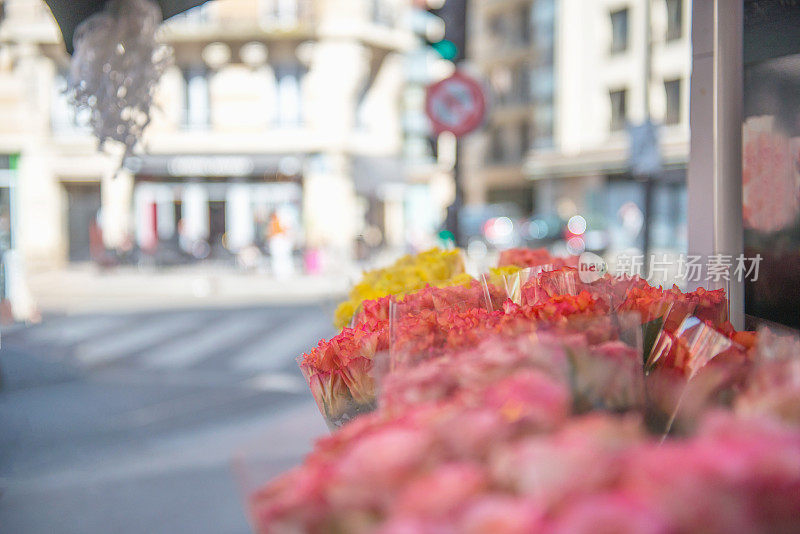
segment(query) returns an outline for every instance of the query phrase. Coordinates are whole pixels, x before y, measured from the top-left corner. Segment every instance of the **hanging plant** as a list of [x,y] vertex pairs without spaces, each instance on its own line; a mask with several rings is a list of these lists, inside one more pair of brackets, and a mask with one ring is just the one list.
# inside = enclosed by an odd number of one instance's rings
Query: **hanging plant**
[[144,130],[150,124],[154,92],[160,78],[173,59],[171,47],[157,43],[156,32],[162,20],[161,8],[152,0],[110,0],[103,11],[95,14],[79,24],[74,36],[74,48],[68,82],[68,94],[76,111],[88,110],[88,122],[102,150],[108,140],[118,141],[126,148],[123,158],[131,155],[142,138]]

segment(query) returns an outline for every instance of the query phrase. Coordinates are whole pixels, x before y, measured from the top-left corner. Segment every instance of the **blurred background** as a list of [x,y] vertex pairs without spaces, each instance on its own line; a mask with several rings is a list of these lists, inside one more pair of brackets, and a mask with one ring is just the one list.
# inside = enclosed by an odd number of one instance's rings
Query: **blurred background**
[[[477,267],[488,265],[500,249],[519,246],[546,247],[559,255],[594,251],[614,266],[617,256],[654,253],[667,258],[686,252],[686,170],[689,146],[690,0],[213,0],[164,22],[159,38],[174,49],[174,61],[158,85],[154,118],[136,155],[125,158],[112,146],[100,153],[83,116],[73,111],[65,92],[70,61],[51,13],[42,0],[4,0],[0,12],[0,232],[3,350],[0,356],[0,523],[14,532],[247,532],[230,460],[244,442],[260,442],[268,473],[291,466],[325,428],[293,360],[322,337],[332,336],[331,307],[362,269],[383,264],[404,253],[457,242]],[[425,109],[426,89],[454,73],[457,68],[479,82],[488,106],[479,128],[463,137],[435,133]]]
[[[599,252],[612,261],[616,254],[685,252],[691,5],[683,0],[631,1],[544,0],[473,2],[462,0],[349,0],[345,2],[270,0],[214,0],[165,22],[160,38],[174,48],[174,62],[158,86],[156,111],[139,153],[118,172],[120,154],[99,153],[82,116],[76,116],[65,95],[68,58],[47,5],[38,0],[5,0],[0,28],[0,167],[0,219],[7,277],[4,291],[20,294],[12,314],[18,319],[32,319],[39,301],[49,305],[59,297],[54,285],[71,290],[87,269],[128,271],[130,267],[195,272],[199,266],[285,278],[353,272],[373,260],[440,244],[440,231],[449,230],[474,256],[513,246],[546,246],[559,253]],[[426,87],[454,73],[454,61],[483,85],[489,109],[479,130],[457,141],[448,132],[435,136],[424,109]]]

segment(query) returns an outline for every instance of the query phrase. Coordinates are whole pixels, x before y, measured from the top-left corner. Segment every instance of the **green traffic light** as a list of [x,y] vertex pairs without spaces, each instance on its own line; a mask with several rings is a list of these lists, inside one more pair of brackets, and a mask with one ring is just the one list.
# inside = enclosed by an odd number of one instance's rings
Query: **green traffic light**
[[455,242],[455,238],[454,234],[450,231],[445,229],[440,231],[438,235],[439,240],[446,246]]
[[443,58],[447,60],[452,60],[456,57],[458,53],[458,48],[451,40],[444,39],[431,45],[434,50]]

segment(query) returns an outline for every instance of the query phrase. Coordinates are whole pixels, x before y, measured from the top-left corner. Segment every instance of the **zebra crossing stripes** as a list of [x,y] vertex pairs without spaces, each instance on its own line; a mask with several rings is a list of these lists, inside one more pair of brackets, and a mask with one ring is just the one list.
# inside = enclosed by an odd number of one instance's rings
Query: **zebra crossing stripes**
[[264,325],[263,317],[257,313],[243,315],[237,314],[212,324],[189,337],[181,337],[147,351],[141,355],[142,362],[147,367],[159,369],[182,368],[198,363],[208,358],[234,344],[242,338],[256,331]]
[[166,320],[161,317],[154,317],[135,327],[120,333],[113,333],[94,339],[90,342],[80,344],[75,351],[75,357],[82,363],[88,365],[96,365],[122,359],[143,350],[165,342],[187,332],[198,324],[198,318],[193,314],[187,313],[173,316]]
[[268,332],[243,348],[231,358],[233,367],[241,371],[276,370],[284,366],[288,355],[298,356],[313,347],[320,339],[332,337],[335,332],[329,318],[320,314],[315,314],[291,322],[284,327],[275,332]]
[[60,317],[28,328],[21,331],[14,332],[14,334],[23,334],[26,340],[33,343],[38,343],[64,345],[70,345],[91,339],[98,335],[109,332],[121,327],[130,322],[130,318],[122,315],[84,316],[77,320],[73,317]]
[[174,373],[182,371],[228,375],[255,389],[281,389],[289,392],[299,388],[291,375],[299,377],[294,359],[315,345],[319,339],[329,338],[335,334],[329,314],[320,308],[312,306],[287,306],[244,310],[190,310],[144,314],[84,315],[54,318],[32,327],[16,329],[4,335],[4,342],[42,357],[56,359],[79,368],[90,370],[101,367],[107,371],[139,370],[145,373]]

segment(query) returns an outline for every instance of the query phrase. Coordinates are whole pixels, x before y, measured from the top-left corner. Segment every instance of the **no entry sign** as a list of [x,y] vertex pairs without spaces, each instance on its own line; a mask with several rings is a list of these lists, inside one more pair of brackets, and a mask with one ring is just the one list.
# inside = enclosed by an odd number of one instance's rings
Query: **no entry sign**
[[476,80],[457,70],[453,75],[428,87],[426,94],[426,112],[433,124],[434,129],[437,134],[446,131],[450,132],[457,136],[462,136],[476,129],[483,120],[485,109],[485,99],[481,85]]

